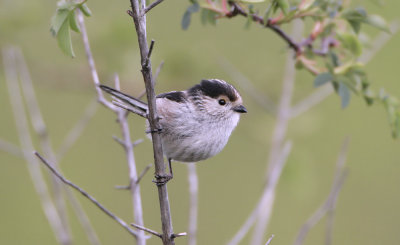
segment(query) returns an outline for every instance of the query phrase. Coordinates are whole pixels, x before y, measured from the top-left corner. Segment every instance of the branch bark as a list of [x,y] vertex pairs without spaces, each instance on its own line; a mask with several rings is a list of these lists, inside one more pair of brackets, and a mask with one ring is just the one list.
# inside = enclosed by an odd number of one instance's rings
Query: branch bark
[[189,193],[190,199],[189,203],[190,203],[189,209],[188,240],[188,245],[196,245],[197,243],[197,234],[198,212],[198,177],[196,169],[196,163],[188,163],[187,165],[188,169],[188,173]]
[[87,198],[101,210],[119,224],[132,235],[135,237],[137,236],[137,232],[131,229],[127,223],[107,209],[93,197],[84,190],[78,186],[67,179],[53,167],[53,164],[49,162],[41,156],[38,152],[34,151],[34,155],[36,155],[47,168],[58,178],[64,183],[69,186],[73,188],[79,192],[84,196]]
[[[142,73],[145,85],[148,104],[149,108],[148,117],[152,138],[155,166],[155,176],[166,176],[161,139],[161,137],[157,131],[161,128],[158,118],[156,107],[156,97],[154,89],[154,79],[153,79],[149,48],[147,42],[146,17],[145,11],[146,7],[146,0],[141,0],[141,6],[139,6],[139,0],[130,0],[132,11],[132,17],[135,25],[141,57]],[[175,244],[170,210],[170,206],[168,197],[167,184],[163,184],[158,186],[158,190],[162,225],[162,238],[164,245],[171,245]]]
[[13,113],[18,133],[21,148],[22,148],[23,155],[27,163],[28,170],[37,193],[41,202],[43,210],[59,244],[67,245],[71,245],[71,237],[64,229],[60,216],[50,194],[44,177],[40,169],[39,162],[29,153],[33,148],[33,143],[30,135],[27,117],[26,116],[17,75],[15,54],[12,49],[3,49],[3,60],[7,86]]

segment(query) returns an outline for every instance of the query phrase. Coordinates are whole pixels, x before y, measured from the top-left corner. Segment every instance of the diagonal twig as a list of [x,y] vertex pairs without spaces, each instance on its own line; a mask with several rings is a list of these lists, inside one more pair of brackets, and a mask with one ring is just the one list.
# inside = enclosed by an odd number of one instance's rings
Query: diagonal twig
[[27,118],[24,107],[18,79],[17,66],[14,49],[11,48],[3,50],[3,59],[6,81],[11,104],[18,133],[20,143],[24,158],[27,163],[28,170],[37,193],[41,202],[43,210],[50,225],[57,239],[58,243],[65,245],[70,244],[71,240],[69,234],[65,231],[59,214],[50,194],[44,177],[40,169],[39,162],[29,153],[33,148],[33,142],[30,133]]
[[87,198],[95,205],[106,214],[114,220],[129,232],[129,233],[135,237],[137,236],[137,232],[131,229],[127,223],[107,209],[93,197],[79,186],[73,183],[67,179],[53,167],[51,163],[50,163],[39,154],[38,152],[34,151],[34,155],[36,155],[45,166],[58,178],[64,183],[69,186],[81,193],[81,194]]
[[79,138],[82,134],[84,130],[87,126],[97,111],[98,107],[97,99],[95,99],[90,102],[89,102],[84,111],[81,117],[70,130],[66,136],[65,137],[62,143],[57,152],[57,159],[61,159],[69,150]]
[[144,14],[145,14],[155,7],[159,4],[165,0],[155,0],[155,1],[148,5],[144,10]]
[[[310,229],[316,225],[326,214],[333,211],[335,207],[339,193],[343,185],[344,181],[347,176],[347,171],[344,166],[345,164],[347,155],[349,140],[347,137],[343,142],[341,150],[339,154],[336,166],[336,171],[334,179],[331,190],[327,198],[324,202],[312,215],[303,225],[300,230],[294,243],[294,245],[299,245],[303,244],[303,242]],[[327,233],[327,239],[330,239],[332,224],[332,217],[331,215]]]

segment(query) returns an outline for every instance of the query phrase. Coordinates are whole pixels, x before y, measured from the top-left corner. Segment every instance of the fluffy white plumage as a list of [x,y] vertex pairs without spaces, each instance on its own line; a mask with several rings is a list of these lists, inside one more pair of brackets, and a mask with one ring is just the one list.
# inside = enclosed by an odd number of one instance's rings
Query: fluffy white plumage
[[[225,81],[216,79],[205,80],[189,89],[184,91],[175,91],[158,95],[156,100],[157,106],[157,111],[160,118],[162,142],[164,153],[168,159],[183,162],[197,162],[211,157],[217,154],[225,147],[232,132],[238,124],[240,118],[240,114],[247,112],[245,107],[242,104],[242,100],[240,95],[234,87]],[[102,85],[101,88],[105,91],[122,100],[135,110],[147,111],[147,104],[113,89]]]

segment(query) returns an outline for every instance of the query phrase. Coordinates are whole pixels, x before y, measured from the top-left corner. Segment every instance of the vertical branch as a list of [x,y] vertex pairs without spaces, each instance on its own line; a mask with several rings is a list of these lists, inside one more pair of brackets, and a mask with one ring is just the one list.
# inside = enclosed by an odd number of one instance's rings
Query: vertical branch
[[[123,136],[123,143],[125,151],[129,169],[130,187],[133,209],[133,214],[135,223],[140,226],[144,225],[143,217],[143,213],[140,189],[139,185],[137,183],[138,178],[136,169],[136,165],[134,157],[133,146],[130,137],[130,131],[128,123],[126,119],[126,114],[125,110],[119,108],[105,99],[100,88],[99,87],[100,83],[97,71],[95,65],[92,53],[90,47],[87,33],[85,25],[84,20],[83,14],[78,9],[77,15],[79,24],[81,28],[82,37],[90,69],[92,74],[92,78],[96,88],[98,95],[98,101],[108,108],[116,113],[121,127],[121,131]],[[138,245],[146,245],[146,237],[144,231],[138,230],[135,237]],[[116,76],[115,79],[116,88],[119,89],[120,85],[118,76]]]
[[42,207],[59,244],[67,245],[71,244],[71,239],[68,233],[64,228],[61,219],[49,193],[45,180],[40,169],[39,163],[36,158],[35,159],[31,153],[33,149],[33,143],[29,133],[28,121],[26,116],[20,89],[16,67],[15,53],[10,49],[8,50],[3,50],[3,60],[5,68],[6,81],[7,85],[13,112],[18,132],[20,144],[23,152],[23,155],[27,163],[28,170],[30,174],[36,191],[42,204]]
[[187,164],[188,168],[188,177],[190,201],[189,213],[188,236],[188,245],[196,245],[197,241],[197,236],[198,204],[198,177],[195,163],[191,163]]
[[[27,66],[22,53],[20,49],[16,49],[15,52],[17,56],[23,91],[27,104],[28,109],[34,129],[39,138],[40,143],[43,150],[49,157],[57,169],[59,168],[57,159],[55,152],[52,147],[50,137],[37,100],[33,86],[32,80]],[[63,190],[67,190],[68,198],[71,203],[76,214],[88,237],[90,242],[95,245],[100,244],[100,242],[85,212],[77,199],[68,189],[64,189],[60,180],[55,176],[51,174],[54,186],[54,196],[57,208],[63,223],[64,229],[70,233],[68,222],[68,218],[66,210],[66,206],[63,194]]]
[[[158,132],[161,128],[158,118],[156,107],[156,97],[154,89],[154,82],[152,74],[152,68],[149,53],[149,48],[147,43],[146,24],[146,16],[144,13],[145,7],[145,0],[141,0],[141,8],[139,5],[139,0],[130,0],[132,11],[132,15],[136,30],[141,57],[142,73],[146,89],[146,92],[149,109],[148,116],[149,125],[151,130],[155,164],[155,176],[164,176],[166,175],[162,148],[161,137]],[[165,245],[170,245],[175,244],[174,241],[172,222],[168,197],[167,184],[158,185],[159,200],[162,226],[162,240]]]
[[[272,182],[273,173],[283,148],[283,143],[285,139],[288,125],[290,118],[291,104],[293,93],[295,78],[295,62],[293,58],[293,54],[288,53],[282,91],[280,101],[278,108],[275,130],[274,130],[272,138],[270,152],[266,177],[268,182],[263,194],[262,200],[260,204],[261,208],[259,210],[257,221],[252,238],[251,245],[261,245],[264,239],[264,233],[271,216],[271,214],[275,197],[275,188],[278,180]],[[303,24],[300,20],[296,20],[293,24],[292,36],[297,39],[300,37],[303,30]],[[269,185],[273,185],[270,188]]]
[[[132,141],[131,140],[130,131],[128,123],[126,116],[126,111],[121,108],[117,108],[116,112],[118,116],[118,121],[120,125],[123,138],[123,143],[125,151],[129,169],[130,188],[133,207],[134,222],[140,226],[144,226],[143,213],[141,197],[140,188],[139,184],[137,183],[138,177],[137,173]],[[138,230],[136,238],[138,245],[146,245],[146,239],[145,234],[143,230]],[[115,89],[120,90],[119,78],[116,74],[115,79]]]
[[[22,53],[20,49],[15,49],[15,53],[17,60],[19,70],[20,80],[22,84],[22,90],[26,101],[27,107],[31,120],[31,122],[36,133],[39,138],[39,142],[44,153],[49,156],[51,162],[55,164],[54,168],[59,169],[58,163],[56,160],[56,156],[53,150],[48,132],[47,127],[42,116],[38,102],[35,93],[30,75]],[[52,180],[53,188],[53,193],[56,206],[57,210],[59,213],[64,230],[71,236],[70,232],[70,228],[68,222],[68,217],[65,200],[63,194],[63,187],[61,182],[54,176],[50,175]]]

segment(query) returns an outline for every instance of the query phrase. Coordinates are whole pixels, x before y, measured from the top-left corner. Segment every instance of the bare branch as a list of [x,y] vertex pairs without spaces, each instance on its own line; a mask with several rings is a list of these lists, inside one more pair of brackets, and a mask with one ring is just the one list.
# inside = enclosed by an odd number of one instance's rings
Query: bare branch
[[[38,136],[41,147],[45,154],[49,156],[51,160],[55,165],[54,167],[58,169],[58,163],[54,152],[51,143],[46,124],[45,124],[35,93],[31,77],[27,66],[22,53],[20,49],[15,49],[15,53],[17,60],[19,70],[20,78],[22,85],[22,89],[27,106],[33,128]],[[63,188],[62,184],[53,176],[51,176],[53,188],[52,189],[55,202],[57,210],[59,213],[63,227],[69,236],[71,236],[70,228],[68,222],[68,217],[66,207],[65,199],[62,192]]]
[[[332,212],[335,207],[339,193],[343,185],[345,179],[347,175],[347,171],[344,167],[346,160],[347,153],[349,141],[348,137],[343,142],[341,151],[340,151],[336,166],[336,171],[332,187],[328,197],[325,201],[314,213],[302,226],[294,243],[294,245],[301,245],[311,228],[315,226],[328,212]],[[330,236],[332,226],[330,224],[327,231],[327,240]],[[329,223],[332,224],[332,219]]]
[[269,245],[274,237],[274,235],[271,235],[271,236],[267,241],[265,245]]
[[283,168],[286,163],[292,147],[291,141],[287,141],[284,145],[282,150],[276,163],[269,176],[268,181],[265,186],[263,194],[259,201],[257,205],[239,230],[227,245],[237,245],[243,239],[250,229],[253,224],[257,221],[261,212],[266,218],[268,221],[270,217],[275,196],[275,190]]
[[323,101],[334,92],[334,90],[331,84],[327,84],[319,88],[307,97],[301,101],[291,108],[290,117],[294,118],[306,112]]
[[141,173],[138,178],[136,182],[136,184],[140,184],[139,183],[144,176],[152,166],[153,164],[150,163],[150,165],[149,163]]
[[62,159],[62,158],[69,150],[79,138],[82,134],[84,130],[97,111],[98,107],[97,99],[95,99],[88,103],[80,119],[78,120],[74,126],[68,133],[65,137],[62,143],[57,152],[57,159]]
[[[137,174],[136,165],[133,148],[133,145],[131,141],[130,131],[127,119],[125,113],[126,111],[122,109],[117,109],[118,121],[120,125],[122,134],[124,148],[129,169],[129,175],[131,196],[132,200],[134,221],[137,225],[144,226],[143,213],[141,195],[140,191],[140,187],[137,183],[138,178]],[[145,235],[143,231],[139,231],[137,234],[137,245],[145,245],[146,241]],[[120,90],[120,84],[118,75],[115,75],[115,85],[116,89]]]
[[159,4],[165,0],[156,0],[150,4],[144,9],[144,14],[145,14],[155,7]]
[[241,89],[243,89],[246,93],[250,95],[252,99],[253,99],[268,112],[274,114],[276,113],[276,106],[275,104],[269,97],[264,94],[260,93],[259,91],[249,79],[235,67],[225,58],[221,59],[220,60],[220,64],[227,74],[229,74],[232,78],[238,85]]
[[82,206],[69,188],[66,192],[70,203],[73,209],[87,236],[90,243],[94,245],[100,245],[101,243],[87,215]]
[[82,13],[78,8],[77,10],[77,17],[80,29],[83,42],[85,49],[86,55],[88,60],[91,73],[92,77],[97,93],[98,100],[100,103],[114,111],[116,110],[116,107],[111,103],[105,99],[101,90],[99,86],[100,82],[98,74],[95,65],[94,59],[91,51],[87,32],[86,27],[84,22],[84,18]]
[[34,155],[36,155],[47,168],[58,178],[64,183],[69,186],[81,193],[81,194],[87,198],[101,210],[124,228],[132,235],[135,237],[137,236],[137,232],[131,229],[130,228],[127,223],[117,216],[110,211],[101,204],[93,197],[84,190],[64,177],[54,168],[53,168],[52,164],[42,157],[38,152],[34,151]]
[[61,219],[47,187],[46,181],[40,170],[39,162],[29,153],[33,148],[33,143],[30,135],[27,117],[26,116],[18,80],[16,59],[14,50],[10,48],[11,49],[3,50],[3,62],[5,69],[6,82],[8,87],[8,91],[16,125],[17,127],[20,144],[23,152],[23,155],[27,163],[28,170],[37,193],[41,202],[43,210],[50,225],[57,239],[58,243],[66,245],[70,244],[71,240],[69,234],[64,229]]
[[198,212],[198,178],[196,168],[196,163],[189,163],[187,164],[188,170],[188,175],[189,191],[190,201],[189,212],[188,233],[189,234],[188,239],[188,245],[196,245],[197,241],[197,234]]
[[159,233],[155,231],[145,227],[137,225],[138,224],[131,223],[131,227],[132,226],[140,230],[147,232],[160,238],[163,236]]
[[[160,124],[158,120],[159,119],[156,107],[156,97],[154,89],[154,79],[152,73],[151,61],[148,59],[149,55],[149,50],[147,42],[146,15],[141,15],[141,13],[146,7],[146,1],[142,0],[139,7],[139,0],[130,0],[131,3],[133,20],[135,25],[141,57],[142,70],[141,69],[145,85],[148,104],[149,107],[148,118],[152,138],[154,157],[156,180],[158,176],[166,176],[166,168],[164,164],[162,144],[161,141],[161,137],[157,130],[161,128]],[[170,211],[170,207],[166,183],[156,185],[158,189],[162,228],[162,239],[164,245],[171,245],[175,244],[173,234],[172,220]]]
[[[158,84],[157,83],[157,79],[162,68],[164,64],[164,61],[162,61],[159,65],[156,70],[156,72],[154,76],[154,85]],[[140,99],[145,95],[146,95],[146,89],[145,89],[136,97]]]
[[392,39],[395,34],[400,31],[400,23],[399,21],[395,21],[390,24],[390,28],[391,34],[387,34],[389,33],[383,31],[377,36],[373,42],[372,46],[369,50],[365,52],[359,57],[359,61],[364,62],[362,63],[367,63],[372,60],[373,57],[386,45],[388,41]]
[[[275,191],[283,165],[281,162],[282,157],[281,156],[288,147],[289,151],[291,146],[283,145],[285,139],[290,118],[290,111],[294,88],[296,71],[295,66],[295,62],[291,54],[289,53],[286,59],[286,66],[284,74],[283,85],[277,113],[277,118],[271,141],[271,144],[267,170],[266,174],[267,184],[264,190],[260,203],[260,207],[258,213],[257,221],[254,230],[251,242],[252,245],[257,245],[262,244],[265,231],[269,222],[275,198]],[[299,20],[294,20],[292,28],[292,34],[293,38],[300,38],[304,28],[303,22]]]
[[0,150],[7,152],[15,156],[19,157],[23,157],[23,153],[21,149],[13,144],[8,142],[1,139],[0,140]]

